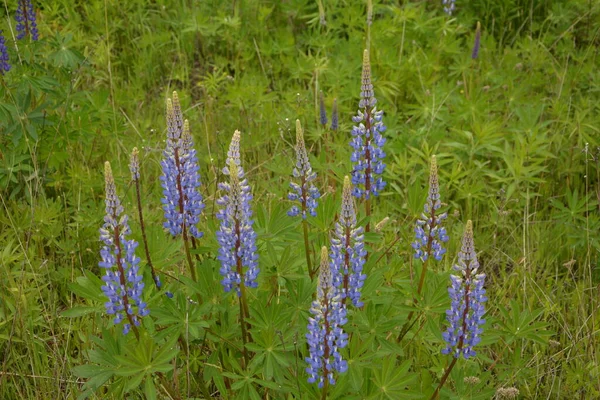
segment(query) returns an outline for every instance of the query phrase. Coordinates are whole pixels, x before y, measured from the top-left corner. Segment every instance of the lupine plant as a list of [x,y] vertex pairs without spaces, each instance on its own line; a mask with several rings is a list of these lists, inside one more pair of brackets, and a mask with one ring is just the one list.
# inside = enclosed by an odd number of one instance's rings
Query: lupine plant
[[288,216],[295,217],[301,214],[304,238],[305,250],[308,271],[312,280],[315,273],[312,268],[309,245],[307,215],[316,216],[316,210],[320,193],[316,186],[314,185],[317,175],[312,169],[305,144],[303,130],[300,121],[296,119],[296,144],[295,148],[296,158],[296,164],[292,172],[294,179],[300,179],[298,183],[292,181],[290,184],[291,191],[288,195],[288,199],[295,202],[300,202],[299,206],[294,204],[288,212]]
[[160,179],[163,190],[163,196],[162,201],[165,218],[164,227],[168,229],[172,236],[182,235],[192,279],[196,281],[196,272],[192,261],[189,241],[195,248],[195,238],[201,238],[204,234],[198,230],[197,225],[204,206],[203,198],[199,191],[201,185],[198,162],[188,121],[184,120],[177,92],[173,92],[173,99],[167,99],[167,142],[161,163],[162,173]]
[[139,269],[140,258],[135,253],[138,243],[134,240],[126,238],[131,232],[128,222],[128,216],[123,213],[124,209],[116,192],[116,188],[110,162],[105,162],[105,194],[106,214],[104,220],[104,224],[100,230],[100,239],[104,244],[100,252],[101,260],[98,265],[106,270],[106,274],[102,278],[105,284],[101,287],[103,292],[109,300],[105,305],[107,314],[114,315],[113,323],[117,325],[127,318],[127,322],[123,326],[123,333],[127,334],[132,328],[137,338],[139,336],[137,328],[140,324],[140,319],[150,313],[142,297],[142,292],[144,285]]
[[[446,251],[442,244],[449,240],[445,227],[442,226],[443,221],[447,218],[447,213],[439,211],[442,205],[440,198],[440,192],[437,161],[435,155],[432,155],[430,163],[429,188],[427,198],[421,218],[417,219],[414,230],[415,232],[415,241],[411,244],[414,251],[414,258],[422,261],[422,267],[417,289],[417,295],[421,295],[429,263],[432,258],[437,261],[441,261]],[[410,323],[414,314],[411,310],[398,338],[399,342],[411,327]]]
[[331,269],[333,277],[333,284],[339,292],[342,302],[345,306],[348,297],[355,307],[362,307],[361,292],[366,276],[363,272],[367,252],[364,246],[364,237],[363,228],[357,225],[356,211],[352,194],[352,185],[347,175],[344,180],[341,209],[338,220],[335,225],[331,238]]
[[[363,54],[363,63],[359,109],[357,115],[352,118],[355,125],[352,130],[352,138],[350,142],[352,149],[351,160],[353,164],[352,177],[352,182],[354,186],[353,195],[359,199],[365,199],[365,209],[367,217],[371,217],[371,197],[379,195],[380,191],[385,187],[386,183],[381,177],[386,166],[382,161],[386,153],[381,149],[387,140],[381,134],[387,129],[383,123],[383,111],[377,110],[376,105],[377,101],[375,97],[371,77],[371,68],[369,51],[365,50]],[[368,233],[370,225],[368,221],[366,230]]]
[[463,236],[461,249],[458,255],[458,262],[453,268],[456,273],[450,275],[451,285],[448,289],[452,307],[446,312],[448,324],[447,330],[442,334],[447,346],[442,350],[442,354],[451,354],[453,358],[431,399],[436,397],[461,355],[466,359],[473,357],[477,354],[472,348],[480,342],[483,330],[480,326],[486,322],[483,318],[485,311],[484,304],[487,300],[484,284],[486,274],[479,273],[479,264],[474,245],[473,223],[469,220],[466,225],[465,231]]
[[[260,271],[258,264],[258,257],[256,245],[256,234],[253,227],[252,211],[250,203],[252,199],[251,189],[245,177],[245,173],[241,164],[240,153],[240,141],[241,135],[239,131],[235,131],[227,155],[227,165],[222,171],[225,176],[229,176],[229,182],[219,182],[219,189],[225,193],[216,202],[221,207],[216,216],[221,221],[219,230],[216,234],[219,245],[218,258],[221,264],[220,272],[223,278],[221,282],[225,291],[228,292],[234,289],[238,296],[240,308],[240,322],[244,344],[248,343],[251,339],[248,321],[249,315],[246,288],[254,288],[258,286],[257,278]],[[245,346],[243,352],[245,363],[249,363],[249,357]]]
[[[595,268],[600,244],[597,193],[600,159],[596,94],[600,93],[593,49],[598,37],[593,22],[600,11],[598,2],[575,0],[566,7],[524,1],[462,2],[449,18],[440,2],[318,1],[281,2],[248,0],[237,8],[226,2],[167,2],[109,2],[89,0],[67,8],[59,1],[5,1],[6,17],[0,20],[12,69],[0,78],[0,284],[0,398],[212,399],[429,399],[437,390],[438,399],[563,398],[598,398],[598,297],[588,295],[599,283]],[[344,176],[354,177],[349,143],[352,125],[344,110],[358,107],[358,57],[365,47],[370,50],[375,91],[393,135],[385,133],[385,171],[368,179],[388,183],[364,214],[365,197],[348,196],[340,213]],[[287,147],[285,130],[296,117],[302,121],[318,199],[317,215],[285,215],[293,203],[286,198],[295,157]],[[465,218],[477,225],[478,269],[466,291],[466,272],[446,273],[456,261]],[[164,87],[178,88],[184,109],[172,117],[178,135],[168,143],[175,166],[160,180],[166,128],[162,120]],[[88,178],[102,165],[110,153],[123,211],[113,212],[101,242],[98,231],[105,213],[104,180]],[[478,271],[485,270],[486,324],[478,325],[484,317],[471,315]],[[14,15],[17,8],[35,18],[41,42],[29,32],[19,41]],[[236,126],[244,126],[243,157],[233,148],[241,164],[224,160]],[[427,182],[428,169],[420,166],[434,152],[443,168],[436,191],[431,171],[428,190],[415,182]],[[254,232],[236,236],[235,221],[244,219],[246,186],[252,186],[251,216],[239,226]],[[300,226],[307,220],[313,280],[308,271]],[[172,225],[165,227],[162,183],[170,189]],[[127,277],[134,264],[138,271],[129,279],[145,284],[139,300],[149,303],[140,311],[133,298],[139,291]],[[488,38],[464,28],[478,20],[489,27]],[[184,159],[195,147],[197,159],[184,169]],[[398,344],[397,335],[408,320],[409,334]],[[130,176],[126,152],[137,145],[140,151],[132,155]],[[110,230],[132,231],[115,242]],[[199,215],[185,206],[189,201],[204,208]],[[195,280],[186,268],[191,257],[194,262]],[[192,226],[205,235],[200,240],[191,233]],[[366,156],[365,131],[359,156]],[[368,250],[369,260],[363,265],[359,255]],[[371,232],[359,233],[371,221]],[[124,307],[124,292],[132,308]]]
[[342,373],[349,368],[339,351],[347,345],[348,335],[344,332],[343,327],[347,321],[345,304],[341,301],[340,291],[334,284],[333,272],[331,268],[327,246],[322,246],[321,257],[316,298],[313,302],[310,311],[313,317],[309,317],[308,330],[306,337],[309,349],[309,356],[305,358],[308,365],[307,370],[309,383],[318,383],[318,387],[322,389],[322,398],[326,400],[328,386],[336,383],[335,372]]
[[17,31],[17,39],[22,39],[28,35],[35,41],[39,39],[35,11],[33,5],[32,0],[18,0],[17,10],[15,15],[15,19],[17,23],[16,29]]

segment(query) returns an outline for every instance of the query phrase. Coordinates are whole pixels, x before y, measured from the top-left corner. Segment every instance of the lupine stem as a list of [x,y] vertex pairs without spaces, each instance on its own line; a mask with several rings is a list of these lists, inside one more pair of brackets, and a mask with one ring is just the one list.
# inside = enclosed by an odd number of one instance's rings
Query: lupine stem
[[141,193],[139,179],[135,179],[134,181],[136,192],[138,212],[139,216],[143,242],[148,265],[150,267],[152,278],[157,288],[160,289],[156,272],[152,263],[148,244],[143,215],[141,199]]
[[243,346],[242,351],[244,359],[244,368],[246,368],[249,363],[249,355],[245,345],[250,341],[249,338],[248,326],[246,324],[246,317],[249,316],[248,307],[246,301],[246,294],[243,271],[242,268],[242,260],[238,253],[241,246],[240,235],[240,224],[236,217],[235,224],[236,239],[235,250],[237,271],[240,277],[240,294],[239,298],[240,316],[240,322],[242,333]]
[[310,254],[310,247],[308,233],[308,224],[306,220],[302,220],[303,229],[304,243],[305,247],[305,251],[307,266],[309,274],[311,281],[315,280],[314,279],[315,271],[313,271],[312,266]]
[[430,400],[434,400],[438,398],[439,397],[439,393],[441,389],[445,383],[450,373],[454,367],[458,359],[453,357],[453,359],[451,363],[447,368],[438,386],[433,394],[430,399]]
[[195,283],[197,280],[195,266],[192,259],[191,254],[188,235],[187,232],[187,228],[184,223],[184,225],[182,230],[182,234],[184,245],[186,256],[190,269],[191,278]]
[[[312,268],[310,253],[310,249],[308,233],[308,224],[304,217],[302,223],[303,227],[303,231],[305,250],[307,266],[311,282],[314,278],[314,272]],[[302,190],[301,204],[302,210],[302,215],[305,216],[307,208],[307,195],[306,190]],[[304,188],[306,183],[306,174],[303,174],[301,180],[301,187]]]

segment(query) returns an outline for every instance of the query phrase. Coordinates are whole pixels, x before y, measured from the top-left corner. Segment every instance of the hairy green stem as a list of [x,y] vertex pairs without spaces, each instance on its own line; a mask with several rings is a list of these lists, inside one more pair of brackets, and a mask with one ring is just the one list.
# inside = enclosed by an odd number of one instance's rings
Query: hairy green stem
[[145,227],[142,208],[141,197],[141,191],[140,186],[139,179],[135,179],[134,182],[136,191],[137,205],[142,235],[147,262],[151,272],[152,278],[158,290],[159,289],[157,275],[151,260]]

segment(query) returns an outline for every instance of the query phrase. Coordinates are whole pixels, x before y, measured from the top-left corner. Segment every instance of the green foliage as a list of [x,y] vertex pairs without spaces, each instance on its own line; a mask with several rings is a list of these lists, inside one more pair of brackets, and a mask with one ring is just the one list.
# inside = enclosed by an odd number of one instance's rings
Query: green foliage
[[[518,387],[521,398],[598,398],[598,298],[593,292],[600,282],[600,81],[598,62],[600,4],[592,1],[457,0],[457,13],[448,18],[439,2],[373,1],[373,24],[366,26],[366,2],[355,0],[311,1],[75,1],[35,2],[41,41],[13,40],[15,2],[8,2],[10,16],[0,20],[13,68],[0,78],[0,350],[0,398],[154,398],[205,398],[240,399],[320,399],[322,391],[306,381],[306,325],[317,284],[308,278],[300,224],[287,216],[288,179],[293,166],[294,120],[301,119],[321,194],[317,217],[309,219],[309,252],[315,266],[321,246],[327,245],[339,209],[341,183],[350,170],[348,137],[358,102],[362,50],[369,39],[375,91],[386,122],[386,189],[374,203],[371,227],[388,216],[389,223],[365,236],[370,258],[365,266],[364,307],[348,311],[349,344],[342,352],[350,367],[329,390],[328,399],[430,399],[451,359],[441,354],[449,271],[455,261],[465,220],[473,220],[481,270],[487,274],[487,319],[476,359],[458,361],[441,393],[441,398],[490,399],[499,387]],[[136,240],[141,241],[134,189],[129,182],[128,157],[133,146],[140,148],[142,201],[150,254],[165,286],[156,290],[140,245],[149,317],[144,317],[139,340],[114,326],[104,310],[98,236],[104,212],[102,166],[109,159]],[[252,189],[260,269],[258,289],[249,292],[250,343],[241,340],[238,297],[222,292],[217,255],[215,201],[230,138],[235,128],[242,131],[243,161]],[[163,232],[159,173],[165,137],[164,99],[177,89],[198,149],[206,207],[199,226],[206,233],[193,252],[198,281],[189,279],[182,243]],[[440,167],[440,190],[447,214],[448,252],[442,263],[430,264],[421,294],[416,287],[423,265],[412,257],[413,229],[426,197],[429,158],[435,153]],[[340,130],[327,135],[318,122],[318,91],[323,90],[328,111],[336,98],[340,113]],[[470,59],[476,21],[483,25],[479,59]],[[414,324],[400,344],[395,339],[411,314]],[[360,225],[367,223],[360,204]],[[244,347],[251,359],[243,361]]]

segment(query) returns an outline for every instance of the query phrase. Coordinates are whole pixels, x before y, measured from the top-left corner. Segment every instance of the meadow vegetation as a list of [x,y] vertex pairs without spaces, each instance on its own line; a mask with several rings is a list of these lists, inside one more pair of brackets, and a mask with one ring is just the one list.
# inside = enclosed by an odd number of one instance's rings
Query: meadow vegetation
[[[442,1],[285,0],[34,1],[40,40],[15,39],[17,0],[4,0],[0,22],[11,67],[0,79],[0,399],[94,398],[253,399],[432,399],[450,364],[454,365],[438,395],[444,399],[600,399],[600,295],[600,2],[589,0],[457,0],[453,15],[444,14]],[[338,321],[348,338],[338,350],[346,365],[325,387],[309,382],[307,333],[315,296],[337,277],[318,277],[328,252],[340,255],[330,239],[346,228],[366,251],[360,300],[349,293]],[[144,286],[139,324],[127,336],[106,312],[99,228],[105,223],[106,160],[135,242]],[[192,246],[163,226],[163,153],[167,145],[167,102],[176,90],[198,160],[203,205]],[[486,290],[485,321],[475,356],[464,359],[445,354],[446,311],[453,307],[448,291],[467,228],[472,220],[473,242]],[[344,177],[353,172],[351,134],[361,95],[364,48],[368,49],[374,94],[385,125],[383,188],[369,199],[343,200]],[[232,197],[251,204],[252,215],[236,214],[250,241],[255,239],[258,274],[239,301],[235,281],[222,290],[223,217],[219,212]],[[414,256],[415,226],[429,197],[431,156],[436,160],[441,208],[447,215],[443,257],[428,264]],[[299,182],[306,168],[292,175],[297,155],[297,119],[300,123],[318,200],[314,216],[290,216],[290,179]],[[154,285],[139,221],[137,193],[129,167],[133,147],[139,149],[139,186],[148,252],[162,285]],[[229,145],[236,129],[241,133],[238,165]],[[477,23],[481,26],[480,49],[473,59]],[[334,101],[340,126],[330,129]],[[327,124],[320,118],[320,99],[327,111]],[[356,222],[347,210],[355,205]]]

